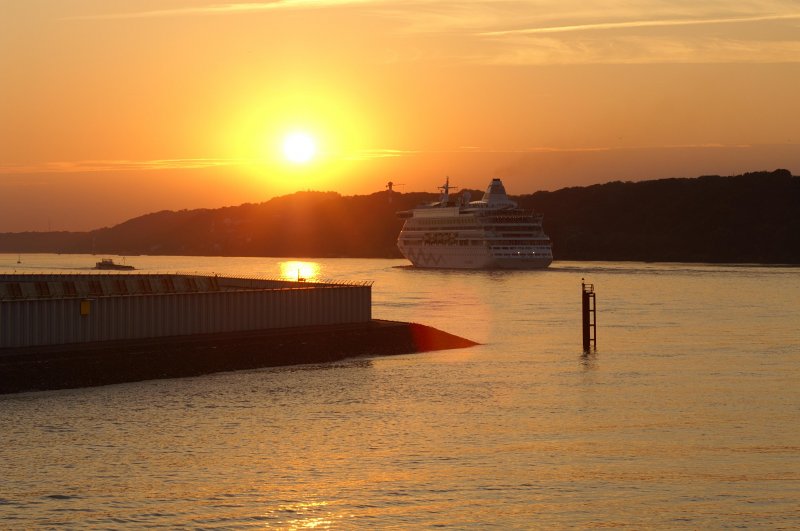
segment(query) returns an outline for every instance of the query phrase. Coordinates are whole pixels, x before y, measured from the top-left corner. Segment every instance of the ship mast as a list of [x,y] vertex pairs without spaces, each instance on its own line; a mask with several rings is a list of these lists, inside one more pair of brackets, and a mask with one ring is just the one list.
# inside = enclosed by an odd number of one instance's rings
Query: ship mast
[[442,191],[440,199],[440,204],[443,206],[447,206],[449,199],[449,191],[452,189],[456,191],[457,187],[451,187],[449,184],[449,176],[447,176],[445,184],[437,188]]

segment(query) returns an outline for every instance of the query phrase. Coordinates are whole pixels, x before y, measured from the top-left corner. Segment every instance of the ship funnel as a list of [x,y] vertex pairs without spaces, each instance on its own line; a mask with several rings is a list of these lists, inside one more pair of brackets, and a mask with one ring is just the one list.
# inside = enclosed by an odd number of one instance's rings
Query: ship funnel
[[504,186],[499,178],[494,178],[487,188],[481,201],[486,203],[488,207],[516,207],[517,203],[509,199],[506,193]]

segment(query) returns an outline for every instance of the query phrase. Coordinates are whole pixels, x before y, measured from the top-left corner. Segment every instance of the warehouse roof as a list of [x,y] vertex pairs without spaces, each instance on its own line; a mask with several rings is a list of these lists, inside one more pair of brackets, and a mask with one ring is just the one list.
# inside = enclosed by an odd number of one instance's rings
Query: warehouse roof
[[317,287],[318,288],[360,285],[369,286],[372,282],[347,282],[337,281],[315,282],[300,282],[277,278],[268,278],[189,274],[123,273],[109,273],[41,274],[0,274],[0,300],[38,299],[47,298],[79,298],[105,296],[121,296],[178,293],[194,293],[228,291],[290,289]]

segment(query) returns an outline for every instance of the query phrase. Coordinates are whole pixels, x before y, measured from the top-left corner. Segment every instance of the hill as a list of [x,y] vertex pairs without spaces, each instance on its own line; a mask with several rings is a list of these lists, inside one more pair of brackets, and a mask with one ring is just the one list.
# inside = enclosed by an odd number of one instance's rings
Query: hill
[[581,188],[569,188],[551,192],[541,192],[517,198],[522,206],[531,207],[545,214],[545,228],[554,243],[555,256],[561,259],[667,261],[800,264],[800,179],[784,169],[772,172],[756,172],[733,177],[707,176],[691,179],[669,179],[635,182],[615,182]]
[[[523,206],[545,214],[545,231],[553,238],[555,259],[602,260],[687,261],[742,263],[800,263],[800,180],[785,169],[730,177],[708,176],[690,179],[667,179],[637,182],[617,182],[514,197]],[[394,243],[403,223],[394,213],[437,199],[434,193],[394,193],[390,203],[386,191],[364,196],[342,196],[333,192],[300,192],[261,203],[214,209],[164,211],[141,216],[115,226],[87,232],[0,233],[0,252],[15,253],[48,252],[133,255],[140,254],[233,256],[356,257],[400,257]],[[472,191],[473,197],[480,197],[482,192]]]

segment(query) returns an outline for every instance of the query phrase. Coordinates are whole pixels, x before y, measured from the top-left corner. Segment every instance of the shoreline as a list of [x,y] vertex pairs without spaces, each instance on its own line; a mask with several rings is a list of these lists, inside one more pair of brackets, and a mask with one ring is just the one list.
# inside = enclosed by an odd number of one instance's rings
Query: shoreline
[[[408,263],[396,267],[405,267],[417,269],[444,269],[415,267],[402,256],[312,256],[298,255],[276,256],[266,256],[251,254],[210,255],[202,254],[159,254],[143,253],[129,254],[119,251],[108,251],[103,256],[126,258],[145,257],[149,258],[168,257],[193,258],[244,258],[286,260],[320,261],[334,259],[373,260],[402,260]],[[554,258],[553,264],[576,262],[589,262],[594,263],[613,262],[676,265],[677,264],[740,267],[777,267],[796,268],[800,267],[800,262],[784,262],[722,261],[662,260],[654,260],[639,258]],[[18,256],[33,255],[73,256],[101,256],[99,254],[72,252],[38,251],[21,252],[0,250],[0,256],[7,255],[15,261]],[[31,266],[23,261],[18,267],[14,262],[9,271],[27,272],[26,266]],[[116,272],[112,270],[102,271],[89,266],[74,269],[81,272],[89,271]],[[147,273],[151,270],[136,268],[133,273]],[[32,269],[41,269],[37,266]]]

